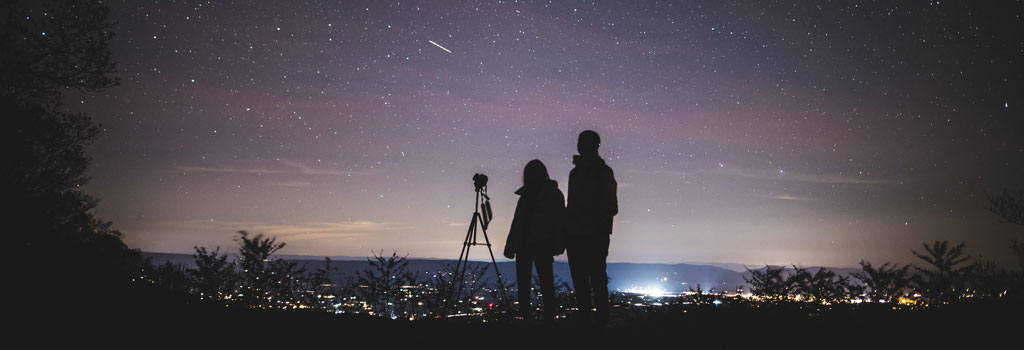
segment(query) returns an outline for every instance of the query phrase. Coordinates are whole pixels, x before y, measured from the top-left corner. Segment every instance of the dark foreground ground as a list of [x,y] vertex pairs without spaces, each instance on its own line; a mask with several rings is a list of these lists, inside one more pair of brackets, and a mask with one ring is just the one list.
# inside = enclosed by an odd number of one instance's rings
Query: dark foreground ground
[[6,327],[16,344],[29,344],[18,348],[48,348],[52,346],[107,346],[117,348],[278,348],[385,349],[592,348],[625,349],[738,348],[807,348],[920,349],[924,348],[1019,349],[1024,335],[1023,311],[1019,303],[974,303],[933,310],[897,310],[863,306],[825,310],[805,306],[763,307],[740,306],[695,308],[664,308],[657,310],[615,310],[611,325],[601,329],[578,327],[572,319],[559,319],[552,323],[512,320],[483,322],[479,319],[398,321],[355,315],[337,315],[311,312],[248,310],[211,305],[157,304],[140,300],[121,305],[91,303],[87,300],[68,301],[55,308],[25,305],[7,319],[15,322]]

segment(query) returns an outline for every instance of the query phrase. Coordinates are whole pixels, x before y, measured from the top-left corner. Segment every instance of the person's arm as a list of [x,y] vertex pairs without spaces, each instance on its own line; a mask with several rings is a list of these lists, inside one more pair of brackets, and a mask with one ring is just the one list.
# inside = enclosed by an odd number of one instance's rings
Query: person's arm
[[567,199],[566,204],[566,208],[571,210],[574,204],[572,200],[576,199],[575,188],[575,184],[576,170],[575,168],[570,171],[566,194]]
[[575,235],[581,232],[574,232],[579,229],[579,216],[578,218],[581,203],[576,203],[579,199],[577,191],[579,186],[577,182],[577,169],[573,168],[570,172],[567,188],[566,197],[566,210],[565,212],[567,220],[567,232]]
[[613,172],[609,166],[607,173],[607,180],[605,184],[605,193],[607,193],[609,198],[607,203],[609,204],[609,211],[611,216],[615,216],[618,212],[617,199],[617,183],[614,177]]
[[553,199],[554,217],[554,235],[554,255],[561,255],[566,249],[565,245],[566,237],[568,233],[568,221],[567,212],[565,204],[565,198],[560,190],[556,190],[557,194]]
[[515,210],[503,252],[504,256],[509,259],[514,259],[517,252],[522,235],[521,230],[523,229],[522,224],[522,197],[520,197]]

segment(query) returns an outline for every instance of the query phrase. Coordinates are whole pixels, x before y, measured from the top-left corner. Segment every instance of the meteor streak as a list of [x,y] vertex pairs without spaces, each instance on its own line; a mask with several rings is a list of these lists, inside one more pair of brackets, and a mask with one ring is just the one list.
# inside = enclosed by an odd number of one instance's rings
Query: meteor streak
[[428,40],[428,42],[445,51],[449,53],[452,53],[452,51],[435,42],[431,40]]

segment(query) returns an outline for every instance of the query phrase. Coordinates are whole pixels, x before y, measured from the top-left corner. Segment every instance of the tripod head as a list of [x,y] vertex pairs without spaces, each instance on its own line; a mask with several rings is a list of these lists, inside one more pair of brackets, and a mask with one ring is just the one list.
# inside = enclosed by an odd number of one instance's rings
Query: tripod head
[[[488,178],[486,175],[478,173],[473,176],[475,190],[478,195],[477,202],[480,208],[478,209],[481,214],[481,225],[485,231],[493,215],[489,201],[489,198],[486,193],[486,189]],[[480,197],[483,197],[483,203],[480,202]]]
[[486,192],[486,188],[488,180],[487,176],[483,174],[478,173],[473,176],[475,191],[480,192]]

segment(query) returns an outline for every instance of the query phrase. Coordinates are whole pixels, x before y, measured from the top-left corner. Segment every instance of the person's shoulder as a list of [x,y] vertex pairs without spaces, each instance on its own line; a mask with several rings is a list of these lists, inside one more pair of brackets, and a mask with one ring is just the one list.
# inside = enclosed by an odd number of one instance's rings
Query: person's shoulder
[[551,195],[560,197],[564,197],[564,193],[558,188],[556,187],[551,191]]
[[578,166],[572,168],[569,173],[569,178],[570,182],[573,182],[573,179],[577,178],[579,175],[579,168]]
[[600,167],[601,171],[610,175],[613,175],[614,173],[611,167],[606,163],[602,163]]
[[550,181],[545,188],[546,192],[550,194],[558,193],[562,193],[556,180],[550,180]]

